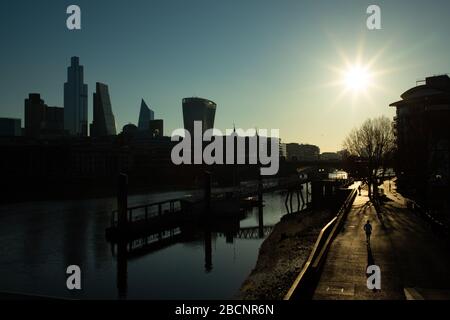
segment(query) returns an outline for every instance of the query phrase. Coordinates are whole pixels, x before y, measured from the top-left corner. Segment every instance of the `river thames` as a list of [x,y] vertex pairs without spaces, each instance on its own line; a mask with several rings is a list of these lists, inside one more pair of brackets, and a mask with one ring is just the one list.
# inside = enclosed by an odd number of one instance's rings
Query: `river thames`
[[[0,231],[2,242],[0,258],[0,270],[2,280],[0,284],[0,291],[26,294],[78,299],[228,299],[233,297],[256,264],[259,248],[271,229],[287,211],[284,201],[285,197],[282,193],[264,194],[265,203],[262,221],[257,208],[251,209],[234,222],[234,232],[215,230],[210,233],[207,244],[204,230],[193,228],[186,236],[156,250],[127,259],[125,273],[118,272],[116,251],[105,239],[105,229],[110,225],[111,211],[116,209],[116,198],[111,198],[65,201],[34,202],[4,205],[0,207]],[[192,191],[179,191],[129,196],[129,206],[197,195]],[[74,292],[68,290],[66,286],[66,268],[70,265],[79,265],[82,273],[82,290]],[[119,283],[125,283],[126,290],[118,292]],[[260,229],[263,220],[264,234],[251,231]]]

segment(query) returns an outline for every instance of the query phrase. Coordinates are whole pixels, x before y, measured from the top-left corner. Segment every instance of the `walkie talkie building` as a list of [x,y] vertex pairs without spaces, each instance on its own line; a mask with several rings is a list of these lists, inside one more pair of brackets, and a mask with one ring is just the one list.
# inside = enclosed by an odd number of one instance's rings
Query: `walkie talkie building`
[[182,103],[183,105],[183,111],[184,127],[193,137],[194,131],[194,121],[201,121],[202,123],[203,134],[206,130],[214,128],[214,123],[217,104],[212,101],[207,99],[192,97],[190,98],[184,98]]

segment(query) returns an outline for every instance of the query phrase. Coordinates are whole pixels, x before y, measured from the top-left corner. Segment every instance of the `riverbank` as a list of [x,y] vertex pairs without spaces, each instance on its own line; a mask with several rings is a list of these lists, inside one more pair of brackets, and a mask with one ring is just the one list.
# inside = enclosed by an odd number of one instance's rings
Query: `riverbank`
[[263,243],[260,248],[257,262],[255,267],[242,285],[236,298],[246,300],[282,300],[301,270],[308,257],[323,226],[331,220],[333,216],[332,210],[324,210],[318,211],[304,211],[299,213],[286,215],[282,219],[275,227],[271,234]]

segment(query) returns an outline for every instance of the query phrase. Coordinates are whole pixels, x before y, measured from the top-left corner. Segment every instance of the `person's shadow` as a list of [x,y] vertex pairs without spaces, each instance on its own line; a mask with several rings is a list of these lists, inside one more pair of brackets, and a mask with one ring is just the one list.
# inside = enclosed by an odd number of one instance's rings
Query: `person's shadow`
[[[370,242],[371,241],[367,242],[367,265],[366,270],[367,270],[369,266],[371,266],[375,265],[375,260],[372,251]],[[377,292],[378,290],[374,288],[373,291],[373,292]],[[369,275],[366,271],[366,277],[367,277],[368,279]]]
[[371,248],[370,242],[371,241],[367,242],[367,266],[375,265],[375,262]]

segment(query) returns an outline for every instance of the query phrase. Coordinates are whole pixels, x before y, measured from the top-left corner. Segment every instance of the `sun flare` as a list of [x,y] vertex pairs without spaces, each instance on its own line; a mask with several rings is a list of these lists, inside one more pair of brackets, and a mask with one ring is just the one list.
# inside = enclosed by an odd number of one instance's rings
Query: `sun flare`
[[353,91],[359,91],[368,89],[371,84],[371,76],[370,72],[367,67],[357,66],[350,66],[344,73],[344,77],[343,81],[347,89]]
[[330,104],[331,108],[336,107],[344,101],[353,108],[363,105],[373,107],[377,107],[376,103],[380,96],[387,93],[392,94],[389,87],[384,86],[387,75],[396,72],[405,68],[399,64],[394,67],[389,67],[386,63],[393,63],[384,55],[391,45],[391,40],[377,50],[372,50],[369,55],[365,46],[365,39],[363,38],[356,42],[353,55],[349,53],[350,47],[344,48],[333,35],[329,35],[330,41],[335,48],[334,54],[331,61],[322,61],[323,65],[328,72],[326,75],[328,81],[319,86],[322,88],[333,88],[334,97]]

